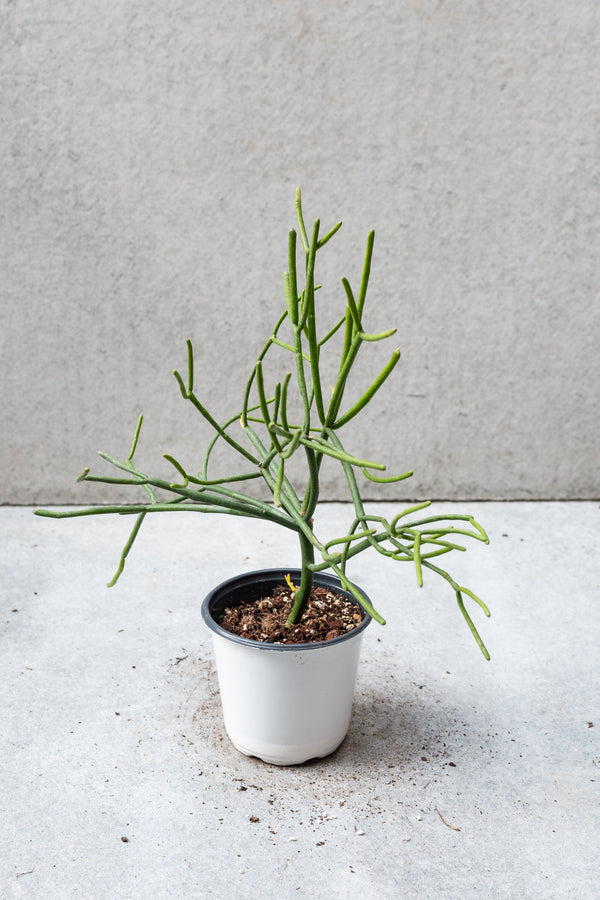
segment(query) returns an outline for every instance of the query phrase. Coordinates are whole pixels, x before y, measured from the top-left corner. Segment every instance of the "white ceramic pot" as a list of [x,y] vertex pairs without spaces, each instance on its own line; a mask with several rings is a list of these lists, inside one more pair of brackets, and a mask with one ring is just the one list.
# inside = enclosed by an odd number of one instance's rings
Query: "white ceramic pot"
[[[276,765],[293,765],[330,754],[341,744],[349,728],[357,669],[363,633],[371,617],[360,608],[363,615],[361,624],[346,635],[322,643],[277,645],[257,642],[236,636],[220,627],[216,620],[222,610],[242,600],[250,601],[268,595],[276,584],[282,584],[287,573],[293,581],[300,580],[300,571],[291,569],[273,569],[243,574],[224,582],[208,594],[202,605],[202,617],[212,633],[225,727],[234,746],[243,753]],[[343,594],[355,603],[352,595],[341,589],[338,579],[331,575],[316,573],[315,584]]]

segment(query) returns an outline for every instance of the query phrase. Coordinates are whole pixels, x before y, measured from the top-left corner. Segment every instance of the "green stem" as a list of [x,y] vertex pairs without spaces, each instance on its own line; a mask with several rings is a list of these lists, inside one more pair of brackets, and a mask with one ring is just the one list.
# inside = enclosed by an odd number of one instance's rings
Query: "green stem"
[[357,304],[357,310],[360,317],[362,314],[365,302],[369,278],[374,244],[375,232],[371,230],[368,236],[360,288]]
[[301,568],[301,583],[298,589],[295,593],[294,603],[286,624],[289,626],[296,624],[301,618],[306,608],[313,585],[314,577],[314,573],[310,567],[314,562],[314,544],[303,534],[299,534],[302,561]]
[[[242,426],[245,426],[249,410],[248,408],[250,393],[256,373],[256,363],[246,384],[244,395],[241,417]],[[257,362],[261,362],[272,345],[277,335],[279,329],[284,320],[288,317],[287,307],[277,321],[272,334],[266,342],[258,356]]]
[[335,565],[330,566],[334,572],[340,579],[341,585],[343,589],[351,593],[363,608],[376,621],[381,625],[385,625],[385,619],[376,611],[372,605],[357,587],[350,582],[342,571]]
[[394,369],[400,358],[400,350],[399,348],[394,351],[391,358],[367,390],[353,406],[343,415],[337,420],[333,426],[336,429],[344,425],[357,415],[370,401]]
[[297,524],[288,516],[277,514],[277,510],[270,508],[275,515],[267,515],[262,511],[256,509],[196,503],[184,503],[174,501],[170,502],[145,505],[141,504],[133,504],[125,506],[105,506],[63,511],[58,511],[43,509],[34,509],[34,514],[43,517],[61,519],[100,515],[116,514],[121,515],[137,515],[141,513],[168,512],[191,512],[217,514],[224,514],[271,521],[297,532],[299,530]]
[[[261,466],[261,473],[268,487],[272,494],[274,493],[276,481],[276,474],[272,472],[270,467],[272,462],[277,454],[273,451],[269,452],[253,429],[247,424],[246,429],[249,438],[263,459]],[[300,501],[288,479],[284,476],[283,478],[280,499],[282,506],[290,515],[300,516]]]
[[296,190],[295,206],[296,210],[296,215],[302,244],[305,252],[308,253],[309,249],[309,245],[305,225],[303,219],[301,200],[301,191],[299,187]]
[[348,376],[353,365],[361,345],[360,335],[356,334],[350,343],[347,351],[343,355],[337,380],[329,405],[324,427],[327,428],[332,426],[337,417],[342,400]]
[[[124,568],[126,559],[136,538],[147,512],[141,512],[138,516],[125,546],[123,549],[117,570],[111,581],[107,582],[107,587],[111,587],[116,584]],[[135,442],[134,447],[129,458],[133,455],[133,450],[135,447]]]

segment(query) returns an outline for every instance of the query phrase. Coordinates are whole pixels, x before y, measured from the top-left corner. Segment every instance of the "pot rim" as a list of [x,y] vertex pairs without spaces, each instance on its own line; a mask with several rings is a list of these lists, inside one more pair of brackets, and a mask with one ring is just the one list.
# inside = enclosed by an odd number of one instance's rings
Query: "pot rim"
[[[324,572],[315,572],[315,585],[332,588],[346,597],[358,607],[362,615],[362,621],[358,626],[345,634],[327,641],[282,644],[264,643],[236,635],[221,627],[214,619],[211,612],[210,605],[237,586],[242,587],[245,582],[255,583],[260,580],[268,581],[285,580],[285,575],[300,576],[301,570],[297,568],[266,568],[239,574],[223,581],[209,592],[202,602],[201,613],[204,623],[215,634],[230,641],[255,650],[277,652],[295,652],[322,649],[340,644],[362,634],[371,621],[371,616],[341,584],[337,576]],[[366,596],[365,592],[355,586]]]

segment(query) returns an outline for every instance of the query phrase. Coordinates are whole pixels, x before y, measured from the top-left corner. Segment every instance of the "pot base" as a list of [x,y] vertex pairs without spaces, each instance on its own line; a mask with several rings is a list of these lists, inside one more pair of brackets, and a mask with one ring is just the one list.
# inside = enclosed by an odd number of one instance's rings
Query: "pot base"
[[279,766],[290,766],[301,765],[311,760],[324,758],[334,753],[341,746],[346,736],[345,734],[341,740],[337,741],[329,748],[317,754],[308,750],[303,751],[295,747],[291,753],[289,747],[283,747],[279,750],[271,745],[262,752],[260,752],[255,748],[250,749],[245,747],[229,735],[231,742],[236,749],[245,756],[258,759],[267,764]]

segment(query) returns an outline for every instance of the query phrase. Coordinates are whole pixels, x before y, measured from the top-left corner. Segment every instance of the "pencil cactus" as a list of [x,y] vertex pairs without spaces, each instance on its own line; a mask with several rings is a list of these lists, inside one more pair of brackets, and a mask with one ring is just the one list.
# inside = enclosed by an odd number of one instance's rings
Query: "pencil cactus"
[[[147,496],[142,502],[60,512],[36,509],[37,514],[59,518],[112,513],[136,517],[110,586],[115,585],[146,515],[166,511],[217,513],[250,517],[269,521],[294,531],[299,538],[302,577],[287,624],[299,622],[312,587],[314,573],[330,568],[375,620],[384,625],[383,618],[346,576],[347,563],[369,548],[395,561],[412,563],[420,586],[425,572],[432,572],[449,582],[464,618],[484,655],[490,657],[464,603],[470,597],[489,616],[488,607],[471,590],[459,584],[432,560],[451,552],[467,549],[456,538],[489,542],[485,530],[468,514],[424,515],[430,500],[401,510],[391,520],[366,512],[358,476],[372,482],[392,484],[412,476],[410,471],[394,476],[383,475],[385,464],[359,457],[353,448],[357,429],[349,428],[349,440],[342,441],[339,432],[355,420],[388,379],[401,357],[397,347],[379,374],[361,395],[347,402],[346,391],[349,376],[363,347],[393,337],[396,328],[370,334],[363,323],[375,233],[368,235],[360,285],[356,296],[347,278],[342,278],[344,302],[338,317],[324,334],[319,333],[315,268],[318,255],[340,228],[341,221],[321,237],[319,219],[314,222],[310,238],[305,227],[299,189],[296,195],[297,229],[289,231],[287,271],[284,276],[285,306],[251,370],[239,409],[225,419],[213,416],[196,393],[194,382],[194,350],[187,340],[187,376],[174,372],[182,397],[193,405],[214,430],[198,473],[192,474],[171,454],[163,454],[178,475],[173,482],[145,474],[133,464],[142,422],[140,415],[129,454],[123,461],[101,452],[100,456],[122,473],[118,476],[92,475],[87,467],[78,479],[143,488]],[[313,518],[319,499],[320,471],[325,456],[342,466],[354,515],[345,534],[324,539],[314,532]],[[208,464],[218,441],[224,441],[248,464],[246,473],[210,478]],[[292,363],[272,388],[267,385],[263,364],[268,354],[277,349]],[[322,379],[322,355],[337,352],[337,377],[327,398]],[[243,482],[260,478],[267,486],[273,499],[268,503],[243,491]],[[304,478],[289,477],[289,459],[302,456]],[[304,260],[298,267],[298,235]]]

